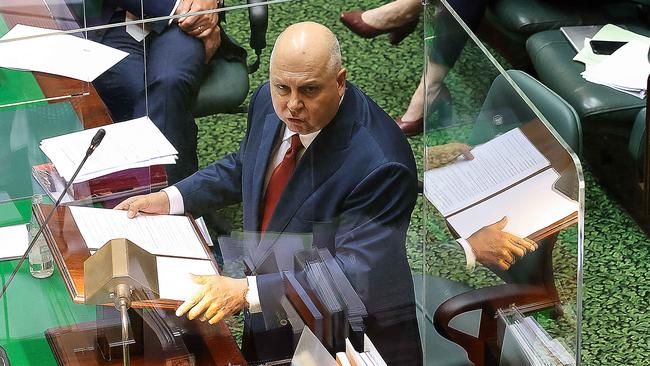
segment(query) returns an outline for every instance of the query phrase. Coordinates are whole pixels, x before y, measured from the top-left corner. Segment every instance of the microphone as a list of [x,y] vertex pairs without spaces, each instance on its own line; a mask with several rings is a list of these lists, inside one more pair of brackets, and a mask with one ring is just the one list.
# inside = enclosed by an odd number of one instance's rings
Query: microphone
[[90,156],[98,146],[101,142],[105,136],[106,132],[102,127],[101,130],[100,128],[92,139],[89,147],[86,152],[86,157]]
[[99,129],[92,139],[89,147],[84,158],[83,158],[70,180],[66,184],[63,191],[57,200],[53,208],[39,228],[39,229],[30,242],[27,249],[21,258],[7,281],[0,292],[0,299],[5,294],[9,286],[13,280],[16,274],[32,249],[37,239],[38,239],[60,205],[63,198],[87,160],[99,145],[107,132],[103,129]]

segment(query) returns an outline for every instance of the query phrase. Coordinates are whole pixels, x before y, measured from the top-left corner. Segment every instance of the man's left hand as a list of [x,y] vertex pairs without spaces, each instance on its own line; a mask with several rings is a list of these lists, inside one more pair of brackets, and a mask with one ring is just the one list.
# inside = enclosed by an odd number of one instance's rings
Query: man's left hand
[[216,26],[214,31],[207,36],[202,38],[201,39],[204,44],[205,52],[205,61],[204,59],[205,64],[209,63],[213,56],[220,46],[221,42],[221,35],[220,30],[218,26]]
[[[215,31],[219,17],[218,13],[214,12],[211,13],[185,17],[178,20],[179,27],[188,34],[201,39],[208,36]],[[182,0],[176,11],[176,14],[185,14],[214,9],[217,9],[219,4],[217,0]]]
[[191,320],[199,317],[201,321],[207,321],[211,324],[215,324],[220,321],[225,317],[231,315],[240,310],[248,305],[246,301],[246,294],[248,290],[248,284],[247,279],[235,279],[219,275],[203,276],[192,275],[193,281],[204,286],[190,299],[184,302],[176,311],[176,315],[180,317],[187,313],[187,318]]

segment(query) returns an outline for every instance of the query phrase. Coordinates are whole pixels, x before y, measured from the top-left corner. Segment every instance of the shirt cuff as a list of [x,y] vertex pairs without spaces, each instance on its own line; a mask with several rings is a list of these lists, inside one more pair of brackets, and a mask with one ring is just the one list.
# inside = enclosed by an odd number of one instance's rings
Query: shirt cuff
[[[177,0],[176,3],[171,12],[170,15],[171,16],[175,15],[175,13],[182,0]],[[175,19],[170,19],[168,25],[171,25],[172,23]]]
[[247,276],[248,284],[248,291],[246,295],[246,300],[249,305],[249,313],[259,313],[262,311],[259,296],[256,280],[256,276]]
[[466,261],[466,267],[468,272],[472,272],[475,268],[476,262],[476,256],[471,246],[467,240],[462,238],[460,238],[456,240],[458,243],[463,249],[465,253]]
[[177,187],[171,186],[161,190],[167,194],[169,200],[170,210],[169,214],[174,215],[179,215],[185,213],[183,199],[181,194]]

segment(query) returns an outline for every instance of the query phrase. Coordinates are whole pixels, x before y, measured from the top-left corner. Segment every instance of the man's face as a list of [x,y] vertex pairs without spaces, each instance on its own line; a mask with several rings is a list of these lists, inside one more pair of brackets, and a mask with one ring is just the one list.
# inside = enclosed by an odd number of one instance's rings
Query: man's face
[[318,65],[313,62],[291,60],[285,61],[283,57],[279,60],[273,60],[270,77],[271,96],[275,112],[286,125],[289,130],[302,134],[307,134],[320,130],[331,121],[338,111],[340,99],[345,90],[345,81],[346,73],[345,69],[335,72],[325,63]]

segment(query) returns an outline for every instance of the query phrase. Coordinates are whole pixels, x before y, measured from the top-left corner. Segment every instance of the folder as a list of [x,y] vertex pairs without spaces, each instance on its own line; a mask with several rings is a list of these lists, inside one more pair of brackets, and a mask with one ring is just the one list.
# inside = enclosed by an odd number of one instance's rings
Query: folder
[[[43,233],[61,273],[64,282],[72,298],[74,303],[84,303],[84,261],[91,256],[91,251],[77,224],[69,206],[59,206]],[[195,235],[200,247],[196,249],[196,253],[204,253],[199,257],[190,258],[176,255],[157,255],[159,264],[164,263],[173,265],[175,260],[187,267],[187,261],[198,261],[205,262],[206,266],[214,270],[214,274],[218,274],[218,269],[205,240],[194,220],[190,216],[185,216],[191,226],[192,235]],[[154,307],[166,309],[175,309],[182,303],[182,299],[163,299],[134,301],[131,307]],[[53,205],[38,204],[34,206],[34,212],[38,221],[42,224],[53,208]],[[72,207],[72,209],[91,209],[93,208]],[[161,288],[166,285],[161,282]],[[105,210],[117,213],[117,211]]]
[[292,272],[285,271],[283,273],[285,288],[285,292],[286,296],[299,314],[305,323],[319,339],[323,339],[324,335],[323,326],[323,315],[302,286]]

